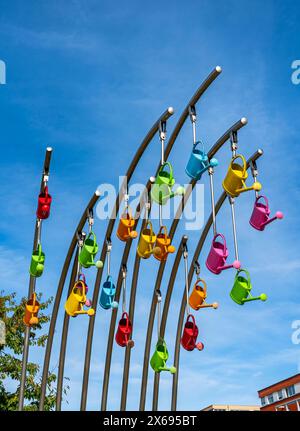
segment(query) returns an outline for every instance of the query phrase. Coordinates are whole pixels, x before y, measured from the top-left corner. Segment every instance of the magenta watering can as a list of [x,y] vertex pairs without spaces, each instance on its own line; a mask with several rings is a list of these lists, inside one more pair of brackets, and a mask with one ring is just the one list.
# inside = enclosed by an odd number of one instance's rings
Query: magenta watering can
[[[235,260],[232,265],[225,265],[228,255],[228,251],[225,238],[223,234],[218,233],[214,236],[209,254],[206,261],[206,265],[209,270],[215,274],[219,274],[223,270],[231,268],[239,269],[241,265],[239,261]],[[223,243],[217,240],[218,236],[223,239]]]
[[[263,231],[266,225],[272,222],[277,219],[282,219],[283,217],[283,213],[279,211],[277,211],[274,217],[270,218],[270,211],[268,201],[268,199],[264,196],[261,195],[256,198],[254,205],[253,211],[249,222],[251,226],[258,230]],[[265,202],[264,203],[260,201],[262,198]]]

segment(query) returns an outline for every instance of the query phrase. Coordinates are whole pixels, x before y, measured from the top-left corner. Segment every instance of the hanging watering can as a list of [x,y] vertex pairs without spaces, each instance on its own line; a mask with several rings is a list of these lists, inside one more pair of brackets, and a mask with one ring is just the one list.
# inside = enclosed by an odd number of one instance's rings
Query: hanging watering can
[[[246,186],[245,182],[248,176],[247,170],[247,166],[245,158],[241,155],[237,155],[233,157],[230,164],[225,178],[222,183],[223,187],[227,194],[233,197],[237,197],[240,193],[252,190],[259,191],[262,187],[259,182],[254,182],[250,188]],[[238,158],[242,160],[242,165],[233,162]]]
[[42,274],[44,269],[45,255],[42,251],[41,244],[38,244],[38,248],[34,251],[32,255],[31,262],[29,270],[31,276],[36,277],[40,277]]
[[[195,310],[199,310],[200,308],[204,308],[213,307],[214,309],[218,308],[218,303],[208,304],[205,301],[207,297],[207,286],[206,282],[202,279],[198,278],[195,283],[191,294],[189,298],[189,305]],[[200,285],[201,282],[203,286]]]
[[117,237],[122,241],[126,241],[129,239],[133,239],[137,237],[137,233],[134,229],[135,225],[135,220],[132,215],[130,208],[128,206],[127,211],[126,211],[122,214],[117,231]]
[[[252,287],[249,272],[241,268],[236,274],[234,284],[232,289],[230,295],[233,301],[242,306],[246,302],[254,301],[255,300],[259,300],[266,301],[268,296],[264,293],[257,297],[251,297],[251,291]],[[245,277],[239,274],[243,271],[247,276]]]
[[127,312],[123,312],[122,316],[119,322],[118,327],[116,334],[115,339],[118,345],[122,347],[126,347],[127,346],[131,348],[134,346],[134,341],[130,339],[130,336],[132,332],[132,324],[130,320]]
[[[160,261],[166,261],[169,253],[174,253],[176,249],[172,244],[171,246],[171,240],[169,236],[168,235],[166,226],[161,226],[161,227],[157,236],[156,241],[156,246],[154,250],[153,249],[153,254],[156,259]],[[161,232],[164,231],[164,233]]]
[[186,174],[191,178],[195,180],[200,180],[203,173],[210,167],[214,167],[218,165],[217,159],[213,158],[209,160],[207,155],[204,150],[204,144],[202,150],[196,148],[200,141],[193,145],[193,149],[191,154],[187,165],[185,169]]
[[96,266],[97,268],[101,268],[103,267],[103,263],[99,260],[95,262],[94,258],[98,251],[98,245],[96,241],[96,236],[94,232],[90,231],[84,242],[83,246],[81,250],[78,258],[79,262],[84,268],[88,268],[92,266]]
[[175,374],[177,369],[173,366],[169,367],[166,367],[166,360],[167,362],[169,356],[167,348],[165,341],[161,338],[157,342],[155,351],[150,361],[150,364],[152,368],[155,372],[159,373],[162,371],[169,371],[173,374]]
[[109,275],[104,283],[103,283],[100,297],[99,304],[101,307],[105,309],[116,308],[118,307],[118,302],[114,301],[115,291],[116,293],[116,287],[112,280],[112,277]]
[[25,314],[23,320],[24,324],[27,326],[37,325],[38,323],[38,310],[39,312],[40,305],[36,298],[36,294],[34,292],[31,297],[27,302],[25,306]]
[[39,195],[38,200],[38,206],[36,214],[38,219],[46,219],[49,217],[50,213],[50,208],[52,200],[52,198],[50,194],[48,194],[48,186],[46,186],[43,192]]
[[[161,167],[155,179],[155,183],[151,188],[151,196],[154,201],[159,204],[162,205],[166,204],[168,200],[176,195],[183,195],[185,192],[184,188],[180,186],[177,188],[176,192],[172,192],[172,188],[175,183],[175,179],[173,176],[173,170],[172,166],[170,162],[165,162]],[[169,171],[165,169],[165,167],[169,167]]]
[[156,235],[154,234],[152,224],[150,220],[149,219],[146,225],[141,234],[139,242],[137,249],[138,256],[144,259],[148,259],[151,255],[151,254],[155,252],[158,254],[160,253],[160,248],[154,246],[154,245],[156,241]]
[[[266,225],[272,222],[277,219],[282,219],[283,217],[283,213],[279,211],[277,211],[274,217],[270,218],[270,211],[268,201],[268,199],[264,196],[261,195],[256,198],[254,205],[253,211],[249,222],[251,226],[258,230],[263,231]],[[264,199],[265,203],[260,202],[258,201],[262,199]]]
[[193,315],[189,314],[186,321],[183,332],[180,342],[182,346],[185,350],[192,351],[196,348],[200,351],[204,349],[204,346],[202,342],[197,343],[197,339],[199,332],[198,328],[196,324],[195,319]]
[[[230,265],[225,265],[228,254],[228,250],[226,245],[226,241],[224,235],[219,233],[214,236],[209,254],[206,261],[206,265],[209,270],[215,274],[219,274],[222,271],[231,268],[239,269],[241,265],[239,261],[235,261]],[[219,237],[223,239],[223,243],[215,240]]]
[[65,309],[68,315],[74,317],[80,314],[87,314],[92,317],[95,313],[93,307],[88,310],[84,310],[83,307],[86,303],[86,296],[85,283],[81,280],[77,280],[75,283],[73,288],[65,304]]

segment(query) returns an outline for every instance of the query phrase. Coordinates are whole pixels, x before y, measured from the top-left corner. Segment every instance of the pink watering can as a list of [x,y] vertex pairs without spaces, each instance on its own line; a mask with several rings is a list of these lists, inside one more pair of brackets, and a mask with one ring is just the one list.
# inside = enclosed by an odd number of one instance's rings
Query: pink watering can
[[[228,255],[228,251],[225,238],[223,234],[218,233],[214,236],[209,254],[206,261],[206,266],[212,273],[217,274],[221,273],[221,271],[231,268],[239,269],[241,265],[239,261],[235,260],[232,265],[225,265]],[[219,236],[223,239],[223,243],[216,240]]]
[[[282,219],[283,217],[283,213],[279,211],[277,211],[274,217],[270,218],[270,211],[268,201],[268,199],[264,196],[261,195],[256,198],[254,205],[253,211],[249,222],[253,228],[257,229],[258,230],[263,231],[266,225],[272,222],[277,219]],[[262,199],[266,202],[264,203],[260,201]]]

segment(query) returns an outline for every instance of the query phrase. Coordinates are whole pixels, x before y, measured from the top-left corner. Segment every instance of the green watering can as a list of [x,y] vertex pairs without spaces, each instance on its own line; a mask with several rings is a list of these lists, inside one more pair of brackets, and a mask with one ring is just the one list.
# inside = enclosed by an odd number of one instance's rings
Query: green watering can
[[38,248],[34,251],[32,255],[31,262],[29,270],[31,276],[36,277],[40,277],[42,274],[44,269],[45,255],[42,251],[41,244],[38,244]]
[[[154,201],[159,204],[162,205],[166,204],[168,200],[176,195],[184,195],[185,189],[181,186],[177,188],[176,192],[172,192],[172,188],[175,183],[175,179],[173,175],[173,169],[171,163],[165,162],[161,167],[155,179],[155,182],[151,189],[151,196]],[[169,167],[169,170],[166,170],[165,167]]]
[[[252,287],[249,272],[243,269],[237,270],[237,272],[232,290],[231,291],[230,296],[234,302],[242,306],[246,302],[255,301],[253,300],[258,300],[267,301],[267,295],[263,293],[260,296],[254,297],[251,295],[251,291]],[[241,271],[245,273],[247,277],[240,275]]]
[[84,242],[83,246],[78,258],[79,262],[84,268],[88,268],[92,266],[96,266],[98,268],[102,268],[103,266],[103,262],[99,260],[95,262],[94,258],[98,251],[98,246],[95,233],[92,231],[90,231]]
[[166,362],[169,356],[169,354],[167,349],[166,342],[161,337],[157,342],[155,351],[150,361],[150,364],[152,368],[155,372],[159,373],[162,371],[169,371],[173,374],[177,373],[176,372],[176,369],[173,365],[169,368],[166,367]]

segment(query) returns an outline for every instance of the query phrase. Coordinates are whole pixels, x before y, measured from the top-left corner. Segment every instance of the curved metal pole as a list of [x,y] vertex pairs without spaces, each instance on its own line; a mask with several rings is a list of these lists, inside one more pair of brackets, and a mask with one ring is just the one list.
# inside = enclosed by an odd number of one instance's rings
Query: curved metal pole
[[63,290],[65,282],[71,261],[75,248],[77,244],[77,232],[82,231],[86,221],[87,211],[94,208],[94,206],[99,198],[100,194],[97,190],[91,198],[81,217],[81,218],[74,233],[66,256],[60,277],[52,313],[48,335],[43,368],[41,387],[41,394],[39,408],[40,412],[44,409],[45,395],[46,397],[47,379],[49,370],[50,360],[52,348],[55,329],[57,318]]
[[[24,339],[24,343],[22,361],[19,397],[18,410],[21,411],[23,410],[24,402],[24,396],[26,380],[26,374],[28,361],[29,351],[29,343],[30,327],[26,326],[25,330]],[[49,176],[51,158],[52,154],[52,147],[47,147],[44,161],[43,170],[40,188],[40,193],[43,193],[44,187],[45,177]],[[33,246],[33,251],[37,250],[38,242],[38,232],[41,227],[41,221],[37,218],[35,225],[34,237]],[[30,275],[28,294],[28,298],[29,300],[35,288],[36,278]]]
[[[146,338],[144,359],[142,380],[140,402],[140,410],[144,410],[145,408],[147,386],[149,362],[150,349],[152,337],[154,319],[155,315],[155,306],[156,296],[155,291],[160,289],[162,279],[166,262],[162,262],[159,267],[152,299],[148,323],[147,334]],[[242,118],[225,132],[218,140],[210,150],[208,153],[208,158],[211,159],[228,139],[229,139],[232,131],[238,130],[247,124],[246,118]],[[169,233],[171,240],[175,233],[182,213],[192,191],[197,181],[192,180],[189,185],[184,196],[183,197],[182,202],[177,211]]]
[[[221,72],[221,68],[217,66],[200,86],[190,100],[188,104],[182,113],[171,135],[166,148],[165,153],[166,158],[168,157],[180,131],[189,115],[189,106],[195,105],[213,81],[218,77]],[[109,372],[110,374],[111,358],[113,345],[111,340],[114,334],[116,317],[112,316],[111,325],[109,334],[107,351],[106,364],[104,374],[104,379],[102,395],[102,401],[101,406],[102,410],[106,410],[107,400],[108,384]],[[140,261],[140,257],[136,254],[133,273],[130,297],[129,315],[132,323],[134,319],[134,309]],[[123,378],[121,402],[121,410],[125,410],[126,406],[126,402],[128,382],[130,358],[130,348],[126,348],[123,373]],[[147,189],[151,186],[148,180]],[[129,245],[129,249],[131,245],[130,241]],[[156,173],[158,173],[159,166]]]
[[[176,338],[174,358],[174,365],[177,369],[177,372],[173,376],[172,397],[171,410],[176,411],[177,400],[178,384],[179,367],[180,349],[180,342],[183,324],[186,302],[186,294],[184,290],[182,299],[178,322]],[[194,272],[193,263],[198,259],[204,244],[213,221],[213,215],[211,214],[202,232],[200,239],[198,243],[190,266],[188,278],[189,288],[191,284]],[[249,167],[251,162],[256,160],[263,155],[263,151],[259,148],[247,161],[247,170]],[[215,213],[217,214],[222,206],[227,196],[225,191],[223,192],[220,197],[215,206]]]
[[[173,108],[168,108],[153,125],[143,140],[129,167],[114,206],[113,213],[109,221],[102,248],[101,255],[101,259],[104,265],[106,257],[106,239],[111,237],[115,222],[115,218],[118,214],[120,202],[121,202],[125,193],[124,190],[125,183],[128,184],[142,155],[158,130],[160,123],[167,120],[173,113]],[[92,345],[95,321],[95,315],[89,321],[85,358],[83,380],[81,399],[81,411],[86,409],[88,385],[90,366]],[[103,267],[97,271],[92,302],[96,311],[98,301],[101,279],[102,277]],[[130,247],[127,242],[123,253],[129,253]],[[112,313],[112,320],[114,315],[116,313]],[[120,280],[120,273],[118,278]]]
[[[164,338],[169,308],[171,298],[179,265],[183,254],[184,246],[186,245],[188,238],[185,234],[182,238],[179,246],[177,252],[171,272],[165,299],[164,304],[161,322],[160,329],[160,337]],[[152,411],[157,411],[157,404],[159,387],[160,373],[155,373],[154,378],[153,403],[152,407]]]
[[[60,353],[58,371],[57,383],[56,404],[56,410],[59,411],[61,410],[63,387],[64,370],[66,350],[66,344],[63,343],[63,339],[64,340],[68,331],[70,317],[65,311],[64,316],[63,327]],[[78,248],[77,248],[74,259],[72,269],[67,296],[69,297],[74,285],[76,278],[78,267]]]

